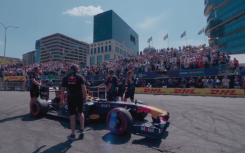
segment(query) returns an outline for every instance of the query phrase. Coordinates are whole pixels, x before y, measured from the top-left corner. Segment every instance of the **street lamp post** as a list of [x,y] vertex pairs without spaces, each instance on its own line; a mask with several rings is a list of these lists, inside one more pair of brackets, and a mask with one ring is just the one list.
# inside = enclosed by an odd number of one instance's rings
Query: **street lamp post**
[[[18,28],[20,27],[8,26],[3,25],[5,24],[0,23],[0,24],[4,26],[5,30],[5,36],[4,49],[4,67],[3,72],[4,70],[3,77],[6,75],[5,74],[5,59],[6,45],[6,37],[7,29],[11,27],[12,28]],[[4,79],[4,78],[3,78],[3,79]]]

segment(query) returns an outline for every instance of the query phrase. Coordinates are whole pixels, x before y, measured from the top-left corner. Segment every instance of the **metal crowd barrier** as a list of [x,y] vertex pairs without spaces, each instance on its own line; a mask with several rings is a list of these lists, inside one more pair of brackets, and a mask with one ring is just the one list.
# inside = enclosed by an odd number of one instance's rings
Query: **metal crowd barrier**
[[5,87],[21,87],[25,85],[24,81],[23,83],[17,82],[2,82],[1,81],[0,86]]

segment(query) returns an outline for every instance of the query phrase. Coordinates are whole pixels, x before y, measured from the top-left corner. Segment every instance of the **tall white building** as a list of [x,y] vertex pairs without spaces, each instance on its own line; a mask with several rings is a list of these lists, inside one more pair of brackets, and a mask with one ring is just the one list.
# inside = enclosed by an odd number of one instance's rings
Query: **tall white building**
[[103,41],[102,41],[90,44],[89,49],[89,53],[87,56],[87,65],[91,66],[92,65],[96,65],[100,63],[104,62],[107,60],[114,59],[125,56],[133,54],[135,54],[135,52],[125,46],[121,45],[122,44],[112,39],[109,40]]
[[36,48],[36,55],[35,62],[39,62],[58,61],[82,61],[86,62],[88,52],[89,48],[89,44],[72,38],[62,34],[58,33],[51,35],[42,38],[36,41],[35,50]]

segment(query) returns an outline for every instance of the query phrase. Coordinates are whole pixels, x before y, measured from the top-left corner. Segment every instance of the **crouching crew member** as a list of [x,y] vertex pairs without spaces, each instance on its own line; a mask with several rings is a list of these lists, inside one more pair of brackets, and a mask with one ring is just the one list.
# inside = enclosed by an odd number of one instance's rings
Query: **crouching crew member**
[[133,77],[133,73],[132,71],[128,71],[127,74],[126,84],[127,86],[127,91],[126,91],[124,100],[126,103],[128,97],[129,98],[130,98],[132,103],[133,102],[134,102],[135,87],[135,78]]
[[30,98],[31,96],[30,105],[30,111],[31,109],[32,102],[33,104],[36,98],[37,99],[39,96],[39,89],[38,89],[41,85],[41,79],[39,74],[39,70],[38,67],[36,67],[32,70],[34,71],[30,73],[30,82],[29,80],[30,84]]
[[125,90],[125,83],[126,81],[124,77],[123,79],[123,74],[121,74],[123,73],[119,74],[118,84],[118,88],[117,101],[119,101],[119,97],[121,97],[121,101],[123,101],[123,97]]
[[70,67],[71,73],[64,77],[62,81],[61,96],[61,106],[65,105],[64,104],[64,92],[66,87],[67,89],[67,96],[68,110],[70,115],[71,135],[70,134],[67,138],[71,140],[74,140],[75,138],[75,115],[77,111],[78,113],[81,126],[80,133],[80,134],[84,134],[84,120],[83,107],[83,103],[86,103],[86,86],[85,88],[83,77],[76,73],[79,73],[79,67],[76,65],[74,65]]

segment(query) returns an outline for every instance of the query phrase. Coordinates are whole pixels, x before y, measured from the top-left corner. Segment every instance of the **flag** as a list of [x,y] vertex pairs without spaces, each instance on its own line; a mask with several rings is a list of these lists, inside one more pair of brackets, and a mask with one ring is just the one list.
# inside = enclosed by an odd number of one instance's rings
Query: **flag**
[[62,51],[64,55],[64,47],[62,50]]
[[164,40],[168,39],[168,34],[164,36]]
[[204,28],[202,28],[198,33],[198,35],[202,34],[204,32]]
[[150,43],[148,42],[152,41],[152,35],[148,40],[147,42]]
[[135,40],[134,45],[137,43],[137,40]]
[[186,37],[186,30],[181,36],[182,39],[185,35]]
[[123,47],[125,43],[124,44],[124,40],[121,44],[121,47]]

